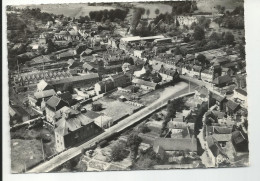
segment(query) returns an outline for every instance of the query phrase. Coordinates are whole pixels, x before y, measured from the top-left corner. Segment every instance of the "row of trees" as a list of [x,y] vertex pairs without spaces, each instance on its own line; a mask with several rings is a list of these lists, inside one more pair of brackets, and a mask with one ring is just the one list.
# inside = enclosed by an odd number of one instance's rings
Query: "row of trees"
[[90,19],[98,22],[105,22],[107,20],[111,20],[109,21],[113,22],[117,19],[121,20],[123,21],[126,17],[129,11],[129,9],[121,10],[123,9],[117,9],[113,10],[115,9],[110,10],[104,9],[106,10],[96,11],[92,11],[89,13]]

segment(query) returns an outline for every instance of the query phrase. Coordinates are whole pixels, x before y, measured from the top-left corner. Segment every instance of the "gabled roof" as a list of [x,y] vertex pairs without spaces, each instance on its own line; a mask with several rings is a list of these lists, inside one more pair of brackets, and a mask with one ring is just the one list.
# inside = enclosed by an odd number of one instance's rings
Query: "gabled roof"
[[154,140],[154,144],[153,147],[156,148],[159,146],[163,148],[166,151],[180,151],[182,150],[197,151],[197,140],[194,138],[182,139],[164,138],[158,138]]
[[208,146],[210,149],[213,155],[216,157],[220,154],[227,157],[226,153],[224,151],[218,143],[216,139],[214,138],[212,137],[214,136],[209,136],[206,138],[208,145]]
[[136,84],[143,85],[150,87],[155,87],[159,84],[151,82],[147,81],[145,81],[141,79],[139,79],[135,78],[131,81]]
[[235,91],[245,96],[247,96],[247,92],[239,88],[237,89],[235,89]]
[[228,83],[232,81],[232,78],[228,75],[223,75],[225,76],[220,76],[214,79],[213,82],[213,83],[218,85],[221,84]]
[[36,92],[34,93],[34,97],[37,99],[49,97],[57,93],[53,90],[55,89],[49,89],[51,90],[47,90]]
[[70,102],[72,99],[72,94],[71,96],[70,92],[66,92],[64,93],[56,95],[61,98],[63,100],[67,102]]
[[48,84],[45,80],[41,80],[37,85],[37,91],[43,91],[47,89],[53,89],[53,87]]
[[236,145],[237,144],[244,142],[246,140],[247,140],[244,136],[240,131],[234,131],[232,134],[232,139]]
[[226,106],[232,110],[234,110],[238,108],[239,106],[240,105],[230,100],[229,99],[226,105]]
[[[64,116],[57,121],[56,125],[55,132],[59,133],[59,134],[64,136],[71,132],[78,130],[80,128],[93,122],[93,120],[92,120],[80,113],[76,114],[75,114],[71,112],[69,117],[67,118]],[[67,112],[69,111],[68,109]]]
[[213,134],[212,137],[218,142],[226,142],[231,140],[231,134]]
[[62,103],[65,105],[69,105],[65,102],[59,97],[55,95],[53,96],[49,99],[48,100],[46,103],[46,105],[50,106],[51,108],[55,109],[60,105],[58,104]]

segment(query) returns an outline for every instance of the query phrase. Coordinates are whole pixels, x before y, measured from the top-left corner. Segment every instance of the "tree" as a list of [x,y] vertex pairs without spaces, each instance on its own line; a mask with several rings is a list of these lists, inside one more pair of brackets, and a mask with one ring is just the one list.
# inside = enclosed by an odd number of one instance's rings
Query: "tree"
[[130,134],[127,140],[127,144],[130,148],[131,152],[131,156],[134,161],[136,157],[138,152],[138,148],[140,144],[142,141],[142,139],[135,133],[131,133],[133,134]]
[[213,32],[210,36],[209,38],[210,40],[219,42],[221,39],[221,35],[215,32]]
[[67,91],[71,93],[72,94],[73,94],[73,90],[74,92],[73,87],[71,83],[65,83],[63,87],[63,91],[66,92]]
[[161,11],[157,8],[155,11],[155,13],[157,16],[160,12]]
[[146,11],[147,19],[148,19],[150,14],[150,10],[148,8]]
[[240,46],[238,47],[240,56],[242,59],[245,59],[245,47],[242,43],[238,45]]
[[218,13],[223,14],[224,14],[225,10],[225,7],[220,5],[217,5],[216,8],[218,12]]
[[100,103],[92,103],[92,110],[95,111],[101,111],[102,109],[102,104]]
[[176,109],[175,100],[171,101],[168,101],[167,108],[167,114],[165,120],[167,122],[169,122],[171,119],[176,117]]
[[197,56],[197,60],[203,65],[210,63],[209,62],[203,54],[200,54]]
[[230,32],[226,32],[224,36],[224,42],[229,45],[233,45],[234,43],[234,35]]
[[111,152],[111,159],[114,161],[120,161],[124,159],[124,157],[125,159],[127,155],[126,153],[125,146],[122,144],[119,143],[117,144],[116,145],[112,147]]
[[195,40],[203,40],[205,37],[205,33],[204,28],[203,28],[200,26],[196,26],[194,30],[193,36]]
[[135,31],[137,26],[138,25],[142,15],[142,11],[141,8],[136,8],[133,13],[131,24],[131,28],[133,28],[130,30]]
[[144,124],[139,127],[139,131],[144,134],[151,131],[149,127],[145,124]]
[[179,21],[178,20],[177,18],[176,21],[176,27],[179,27],[180,25]]

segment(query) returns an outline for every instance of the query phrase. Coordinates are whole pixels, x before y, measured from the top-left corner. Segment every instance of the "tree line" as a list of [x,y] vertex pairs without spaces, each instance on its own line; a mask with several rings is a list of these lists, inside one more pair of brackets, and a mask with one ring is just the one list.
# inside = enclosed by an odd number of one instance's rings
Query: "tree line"
[[107,20],[111,20],[109,21],[113,22],[117,19],[121,20],[123,21],[126,17],[129,11],[129,9],[121,10],[123,9],[117,9],[113,10],[115,9],[110,10],[104,9],[106,10],[96,11],[92,11],[89,13],[90,19],[95,21],[98,22],[105,22]]

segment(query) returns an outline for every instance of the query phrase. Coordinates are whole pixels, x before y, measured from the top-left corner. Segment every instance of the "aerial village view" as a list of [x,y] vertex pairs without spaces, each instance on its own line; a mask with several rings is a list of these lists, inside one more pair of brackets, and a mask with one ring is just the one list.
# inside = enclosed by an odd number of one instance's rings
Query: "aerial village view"
[[203,1],[124,2],[67,4],[10,5],[6,6],[7,22],[7,38],[9,81],[9,99],[11,163],[11,173],[72,172],[127,170],[199,168],[244,167],[249,165],[248,115],[245,48],[244,13],[244,2],[240,0],[216,0],[210,3]]

